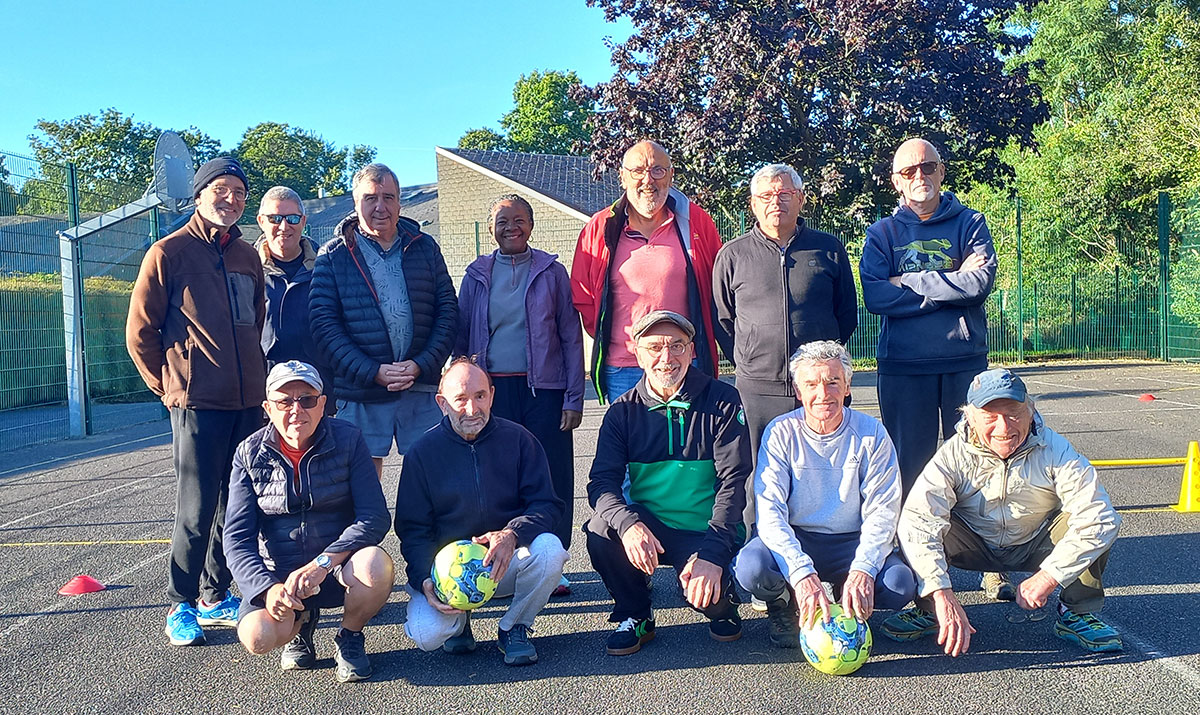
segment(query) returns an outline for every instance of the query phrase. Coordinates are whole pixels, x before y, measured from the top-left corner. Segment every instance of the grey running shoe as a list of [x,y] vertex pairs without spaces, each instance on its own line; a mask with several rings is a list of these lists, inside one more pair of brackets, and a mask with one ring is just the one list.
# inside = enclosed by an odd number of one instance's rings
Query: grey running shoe
[[305,670],[314,668],[317,660],[315,652],[314,637],[320,614],[319,609],[308,609],[302,612],[308,619],[303,623],[297,636],[282,648],[280,659],[281,670]]
[[498,628],[497,646],[504,655],[504,664],[511,666],[530,665],[538,662],[538,656],[535,647],[529,638],[532,628],[523,624],[517,623],[508,631]]
[[766,603],[770,640],[775,646],[789,649],[799,647],[799,614],[789,601],[784,599],[778,599]]
[[990,599],[998,601],[1016,601],[1016,593],[1008,572],[983,572],[981,584],[986,596]]
[[342,683],[367,679],[372,673],[370,661],[365,652],[365,639],[362,632],[354,632],[341,628],[334,639],[336,648],[335,659],[337,666],[335,676],[337,681]]

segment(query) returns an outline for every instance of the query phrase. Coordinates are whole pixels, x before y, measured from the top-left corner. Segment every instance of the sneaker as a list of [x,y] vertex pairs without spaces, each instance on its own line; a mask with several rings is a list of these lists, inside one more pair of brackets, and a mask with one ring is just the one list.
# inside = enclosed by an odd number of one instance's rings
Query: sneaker
[[938,631],[939,626],[935,616],[917,607],[911,607],[898,612],[884,620],[881,627],[882,632],[888,637],[896,641],[911,641],[920,639]]
[[224,599],[211,607],[206,607],[201,603],[197,610],[197,623],[203,626],[216,626],[237,627],[241,599],[227,591]]
[[799,614],[789,601],[784,599],[779,599],[766,603],[770,641],[777,647],[792,649],[799,647]]
[[728,642],[735,641],[741,638],[742,634],[742,623],[739,615],[735,611],[729,618],[710,619],[709,624],[710,636],[715,640],[722,642]]
[[1007,572],[984,572],[981,581],[981,587],[989,599],[997,601],[1016,601],[1015,589]]
[[551,598],[559,598],[568,596],[572,594],[570,583],[566,576],[564,574],[560,579],[559,583],[551,593]]
[[511,666],[530,665],[538,662],[538,657],[535,647],[528,636],[534,631],[531,627],[518,623],[509,630],[498,629],[497,640],[498,649],[504,654],[504,664]]
[[654,639],[655,635],[655,622],[653,617],[643,618],[634,618],[630,617],[621,622],[607,640],[606,649],[607,654],[619,656],[628,655],[638,652],[644,644]]
[[309,609],[301,613],[307,614],[307,620],[302,625],[298,634],[294,639],[284,646],[280,658],[280,664],[281,670],[305,670],[315,668],[317,659],[315,654],[314,637],[319,618],[319,609]]
[[470,618],[469,613],[462,631],[458,634],[450,638],[443,644],[442,649],[445,653],[453,655],[462,655],[470,653],[476,650],[477,644],[471,629]]
[[335,644],[336,680],[341,683],[364,680],[371,676],[372,671],[370,661],[365,651],[365,638],[362,632],[352,632],[341,627],[334,639]]
[[1111,652],[1123,650],[1123,640],[1118,632],[1091,613],[1078,614],[1065,609],[1060,614],[1054,626],[1054,633],[1062,639],[1074,642],[1091,652]]
[[751,596],[751,607],[754,611],[762,613],[769,613],[769,604],[756,596]]
[[187,603],[179,603],[168,615],[164,631],[172,645],[179,646],[203,645],[205,641],[204,633],[197,620],[197,611],[195,607]]

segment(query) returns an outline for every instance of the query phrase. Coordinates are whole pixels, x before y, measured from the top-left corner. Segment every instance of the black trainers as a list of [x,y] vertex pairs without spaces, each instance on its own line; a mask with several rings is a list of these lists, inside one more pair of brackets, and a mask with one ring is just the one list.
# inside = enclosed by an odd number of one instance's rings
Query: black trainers
[[741,638],[742,634],[742,623],[739,615],[734,611],[730,617],[710,620],[709,625],[710,636],[715,640],[722,642],[728,642],[735,641]]
[[609,655],[621,656],[635,653],[640,650],[642,645],[654,639],[655,635],[655,622],[652,616],[648,618],[628,618],[621,622],[607,640],[606,651]]
[[766,604],[770,641],[777,647],[792,649],[799,647],[799,614],[790,601],[782,598],[771,601]]
[[281,670],[305,670],[314,668],[316,664],[316,658],[314,642],[314,635],[319,619],[319,609],[307,609],[301,613],[308,618],[302,625],[299,632],[295,638],[283,647],[280,658],[280,664]]
[[538,656],[535,647],[529,638],[532,628],[517,622],[509,632],[498,628],[497,647],[504,655],[504,661],[506,665],[513,666],[530,665],[538,662]]
[[372,673],[370,661],[365,652],[365,639],[363,633],[349,631],[341,627],[334,639],[336,648],[335,659],[337,666],[335,676],[337,681],[342,683],[367,679]]
[[443,644],[442,649],[445,653],[453,655],[462,655],[470,653],[476,650],[477,644],[471,629],[470,616],[468,613],[463,630],[458,634],[450,638]]

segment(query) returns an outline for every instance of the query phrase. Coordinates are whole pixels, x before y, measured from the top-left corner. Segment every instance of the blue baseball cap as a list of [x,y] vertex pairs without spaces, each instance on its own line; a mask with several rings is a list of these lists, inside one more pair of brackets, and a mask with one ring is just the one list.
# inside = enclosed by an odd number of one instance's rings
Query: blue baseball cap
[[1021,378],[1006,368],[997,368],[982,372],[973,378],[967,392],[967,401],[976,408],[982,408],[996,399],[1010,399],[1024,403],[1027,396],[1027,389]]

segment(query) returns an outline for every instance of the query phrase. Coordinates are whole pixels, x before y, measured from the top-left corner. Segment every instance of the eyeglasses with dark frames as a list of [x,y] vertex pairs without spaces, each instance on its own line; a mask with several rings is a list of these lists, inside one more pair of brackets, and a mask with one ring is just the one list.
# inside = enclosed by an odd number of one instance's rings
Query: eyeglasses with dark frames
[[316,408],[320,395],[305,395],[295,399],[288,397],[268,400],[275,405],[280,411],[288,411],[295,404],[306,410]]
[[290,225],[295,225],[299,224],[303,217],[299,214],[288,214],[284,215],[278,214],[269,214],[265,216],[269,222],[274,225],[278,225],[285,221]]
[[926,176],[932,175],[940,164],[940,161],[927,161],[900,169],[892,173],[897,174],[906,179],[912,179],[916,176],[918,171],[922,174]]

